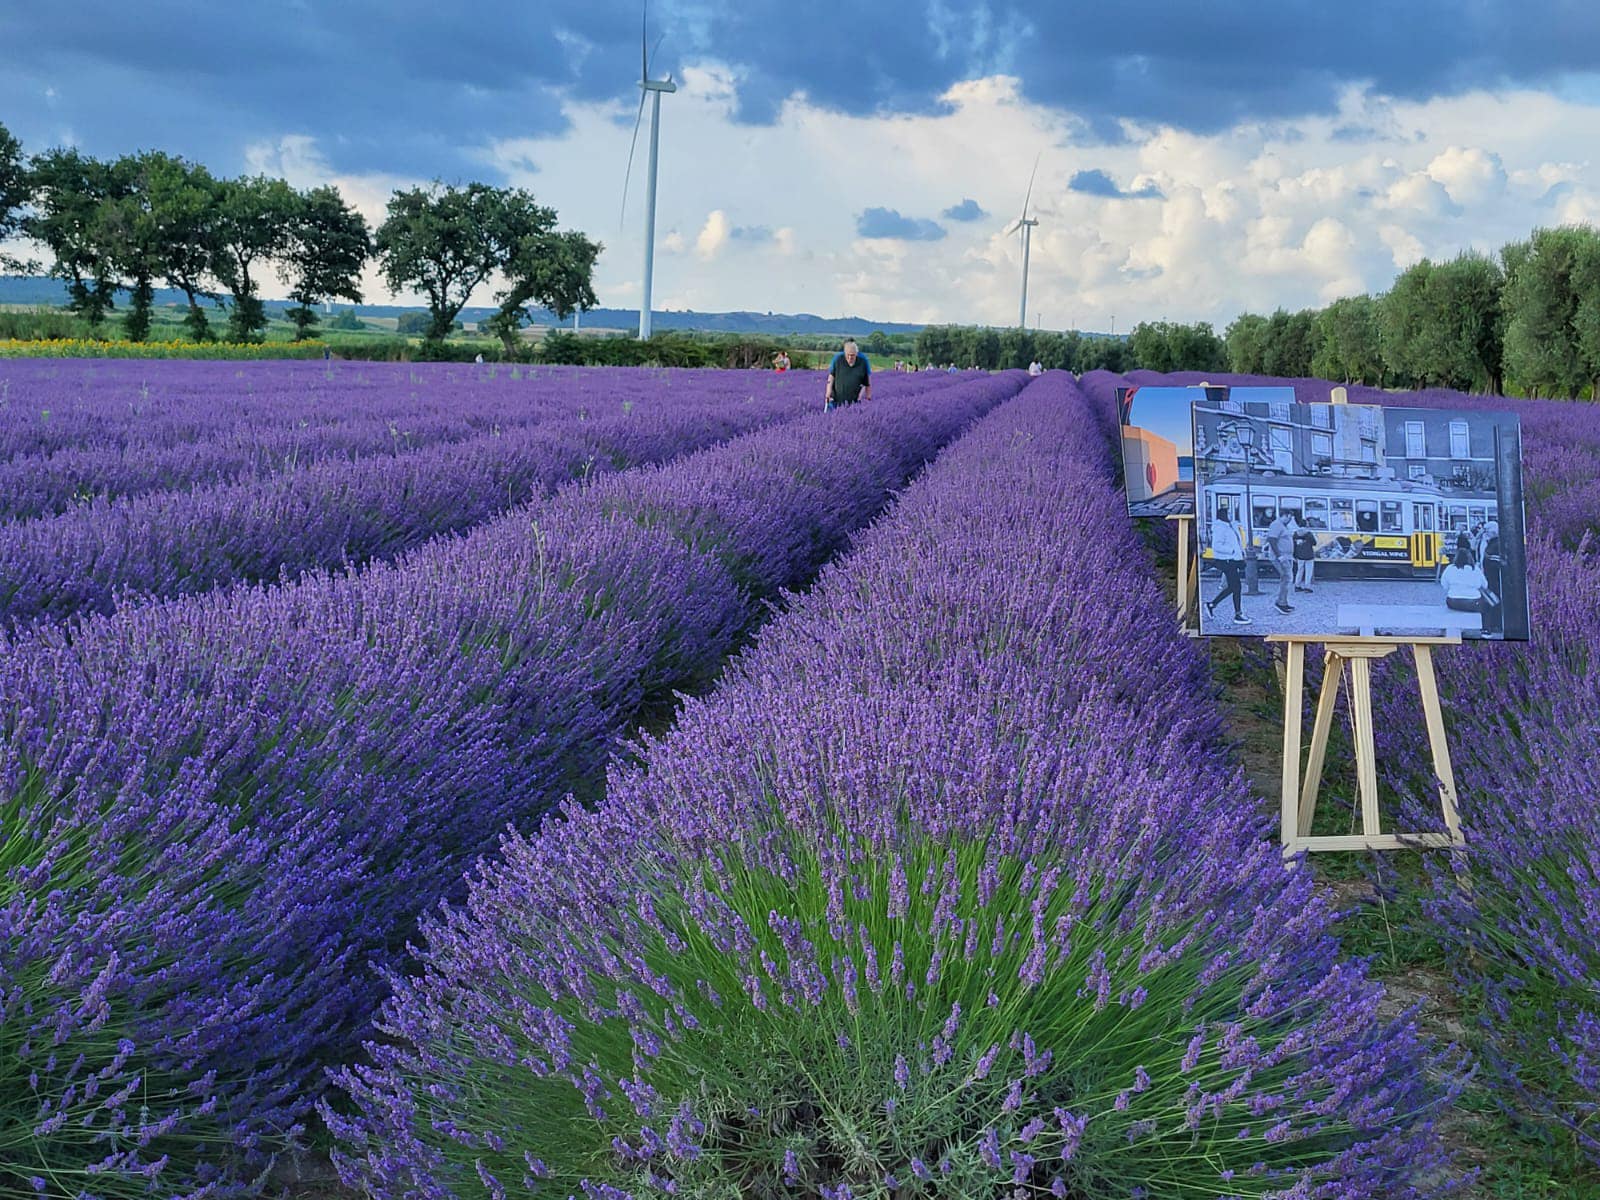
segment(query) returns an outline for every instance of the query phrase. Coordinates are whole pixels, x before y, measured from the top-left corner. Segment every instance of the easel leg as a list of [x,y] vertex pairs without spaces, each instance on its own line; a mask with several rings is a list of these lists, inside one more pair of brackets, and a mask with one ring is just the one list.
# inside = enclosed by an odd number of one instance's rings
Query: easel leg
[[1460,845],[1463,839],[1457,804],[1457,794],[1445,731],[1430,646],[1413,645],[1419,687],[1445,822],[1453,843]]
[[1189,590],[1188,585],[1190,566],[1189,522],[1185,520],[1178,520],[1177,525],[1178,542],[1177,609],[1180,623],[1186,623],[1189,610]]
[[1304,645],[1295,641],[1287,646],[1288,658],[1285,693],[1284,734],[1280,828],[1280,838],[1285,855],[1292,854],[1301,831],[1298,819],[1300,787],[1300,755],[1302,724],[1302,701]]
[[1299,828],[1303,834],[1309,834],[1314,819],[1340,680],[1346,661],[1330,651],[1324,655],[1324,670],[1310,746],[1309,761],[1306,768],[1305,788],[1299,804]]
[[1373,727],[1371,691],[1371,662],[1365,658],[1352,658],[1350,662],[1352,702],[1359,796],[1361,805],[1363,834],[1376,837],[1380,832],[1375,744]]

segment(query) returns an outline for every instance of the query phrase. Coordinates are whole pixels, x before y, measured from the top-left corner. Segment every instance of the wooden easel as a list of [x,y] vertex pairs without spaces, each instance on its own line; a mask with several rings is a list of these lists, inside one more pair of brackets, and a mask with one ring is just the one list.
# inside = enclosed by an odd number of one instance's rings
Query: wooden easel
[[[1194,514],[1166,515],[1165,520],[1177,523],[1178,555],[1177,580],[1177,606],[1178,624],[1183,631],[1198,636],[1198,596],[1199,582],[1197,557],[1190,552],[1193,545],[1194,523]],[[1191,626],[1191,614],[1197,619]]]
[[[1348,638],[1283,634],[1268,636],[1267,641],[1282,644],[1287,651],[1282,782],[1281,841],[1286,858],[1298,852],[1458,847],[1464,844],[1457,806],[1457,796],[1432,660],[1433,646],[1460,644],[1460,634],[1443,637],[1370,637]],[[1381,833],[1371,691],[1371,662],[1388,656],[1401,646],[1411,646],[1444,820],[1449,832]],[[1362,823],[1361,834],[1312,837],[1311,832],[1339,685],[1348,667],[1358,789]],[[1324,673],[1304,776],[1300,769],[1305,646],[1316,642],[1325,646]]]

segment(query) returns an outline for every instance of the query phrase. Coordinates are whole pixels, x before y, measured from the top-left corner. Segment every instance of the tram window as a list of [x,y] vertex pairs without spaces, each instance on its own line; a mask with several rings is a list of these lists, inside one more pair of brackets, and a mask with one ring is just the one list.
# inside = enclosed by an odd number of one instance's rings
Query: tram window
[[1450,525],[1449,528],[1454,531],[1464,530],[1468,528],[1468,520],[1466,507],[1462,505],[1451,505],[1448,511]]
[[1378,506],[1376,502],[1368,500],[1359,500],[1356,504],[1356,523],[1358,531],[1364,533],[1374,533],[1378,531]]
[[1413,506],[1414,516],[1413,527],[1415,532],[1433,532],[1435,527],[1435,512],[1433,505],[1418,504]]
[[1254,529],[1263,529],[1271,525],[1276,516],[1276,502],[1272,496],[1253,498],[1253,509],[1252,524]]
[[1304,505],[1304,516],[1307,527],[1313,530],[1325,530],[1329,529],[1328,518],[1328,500],[1317,498],[1306,498]]
[[1402,533],[1402,508],[1399,501],[1382,501],[1381,505],[1380,518],[1380,530],[1385,533]]
[[1237,509],[1238,505],[1237,497],[1231,495],[1213,493],[1215,519],[1225,522],[1232,522],[1237,521],[1238,517]]
[[1469,510],[1471,526],[1475,528],[1486,521],[1486,509],[1482,506],[1470,506]]
[[1352,501],[1347,499],[1336,499],[1331,500],[1331,528],[1335,531],[1348,532],[1355,530],[1355,524]]
[[1279,496],[1279,511],[1283,513],[1294,512],[1297,517],[1301,517],[1303,522],[1303,512],[1302,499],[1297,496]]

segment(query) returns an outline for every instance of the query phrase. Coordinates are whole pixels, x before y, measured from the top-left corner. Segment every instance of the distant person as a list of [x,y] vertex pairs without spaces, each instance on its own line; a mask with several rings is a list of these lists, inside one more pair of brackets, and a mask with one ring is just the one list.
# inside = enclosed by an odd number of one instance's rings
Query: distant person
[[1453,611],[1472,612],[1484,612],[1484,594],[1488,589],[1488,581],[1483,570],[1478,567],[1471,551],[1467,551],[1444,568],[1440,580],[1447,607]]
[[825,392],[825,411],[864,401],[871,402],[871,374],[870,361],[860,353],[856,342],[852,339],[844,342],[842,350],[834,356],[829,368]]
[[958,369],[954,363],[947,364],[946,373],[952,374],[957,373]]
[[1275,605],[1284,615],[1293,612],[1295,608],[1288,603],[1293,569],[1293,535],[1296,523],[1292,512],[1280,511],[1268,527],[1265,533],[1267,551],[1278,574],[1278,594]]
[[1030,377],[1037,377],[1043,374],[1044,369],[1038,360],[1034,360],[1029,365],[1027,369]]
[[789,371],[791,367],[791,360],[785,351],[780,350],[774,359],[774,370],[781,373]]
[[1299,525],[1297,519],[1297,527],[1292,540],[1296,592],[1311,593],[1315,570],[1316,536],[1311,530],[1303,525]]
[[483,354],[480,352],[475,355],[474,363],[481,366],[484,362]]
[[1233,624],[1247,625],[1253,622],[1242,611],[1243,545],[1239,531],[1228,520],[1218,520],[1212,524],[1211,542],[1212,560],[1222,572],[1225,580],[1223,591],[1206,603],[1207,613],[1213,616],[1223,600],[1231,596],[1234,611]]

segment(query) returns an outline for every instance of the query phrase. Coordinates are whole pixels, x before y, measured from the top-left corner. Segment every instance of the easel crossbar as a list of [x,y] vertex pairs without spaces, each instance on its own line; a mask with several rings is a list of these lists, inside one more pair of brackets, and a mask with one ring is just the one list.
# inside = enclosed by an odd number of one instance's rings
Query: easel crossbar
[[[1434,646],[1459,644],[1460,636],[1333,638],[1299,635],[1271,635],[1265,640],[1285,646],[1285,703],[1280,838],[1286,857],[1303,851],[1454,847],[1464,844],[1457,807],[1457,795],[1432,659]],[[1371,661],[1386,657],[1402,647],[1410,647],[1415,662],[1417,682],[1447,833],[1385,834],[1381,833],[1371,685]],[[1348,677],[1361,834],[1313,837],[1311,833],[1340,683]],[[1310,643],[1324,646],[1324,674],[1315,712],[1307,762],[1302,774],[1301,759],[1305,649]]]

